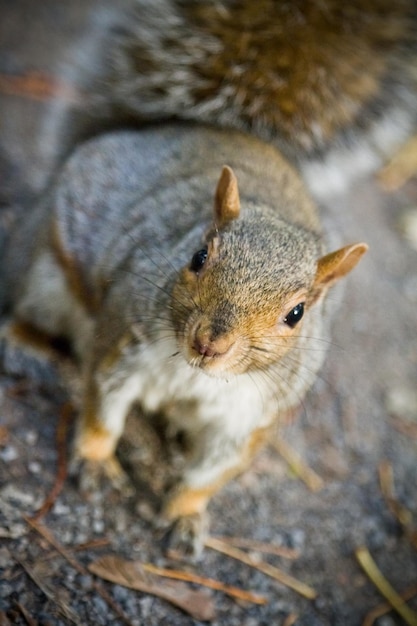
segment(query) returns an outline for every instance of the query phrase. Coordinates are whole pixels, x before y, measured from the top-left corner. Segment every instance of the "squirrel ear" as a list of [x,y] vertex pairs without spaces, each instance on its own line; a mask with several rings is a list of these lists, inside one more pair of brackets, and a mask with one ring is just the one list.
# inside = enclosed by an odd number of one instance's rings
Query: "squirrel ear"
[[237,179],[232,169],[228,166],[223,166],[219,181],[216,189],[214,206],[215,218],[216,224],[220,227],[237,218],[240,212],[240,203]]
[[347,274],[354,268],[368,248],[367,244],[363,243],[356,243],[344,247],[338,250],[328,254],[319,259],[313,288],[314,300],[320,295],[323,290],[333,285],[334,283]]

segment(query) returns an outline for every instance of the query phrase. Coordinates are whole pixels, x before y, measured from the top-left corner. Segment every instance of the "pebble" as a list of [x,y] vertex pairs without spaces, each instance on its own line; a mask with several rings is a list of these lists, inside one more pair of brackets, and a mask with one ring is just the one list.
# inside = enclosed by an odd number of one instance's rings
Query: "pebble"
[[302,529],[298,529],[296,528],[291,530],[289,540],[290,538],[290,543],[292,548],[300,550],[304,548],[305,542],[305,531]]
[[92,586],[92,580],[91,576],[85,575],[80,575],[78,578],[78,583],[81,589],[85,591],[91,590]]
[[18,458],[18,453],[17,448],[11,445],[7,445],[2,449],[0,451],[0,458],[6,463],[12,462]]
[[37,443],[39,436],[37,432],[33,430],[29,430],[25,433],[24,437],[25,443],[26,443],[31,446],[35,445]]
[[62,503],[62,502],[58,500],[54,503],[53,510],[54,514],[58,516],[63,516],[68,515],[71,511],[70,507],[67,505]]
[[93,521],[93,529],[94,533],[99,534],[103,533],[105,528],[105,523],[103,519],[97,519]]
[[1,582],[0,585],[0,599],[9,599],[12,594],[14,590],[14,589],[11,584],[3,582]]
[[38,474],[41,472],[42,466],[39,462],[35,461],[33,461],[29,463],[28,466],[29,471],[33,474]]
[[94,596],[92,600],[92,603],[99,617],[104,617],[105,621],[107,619],[108,615],[108,606],[106,602],[99,596]]

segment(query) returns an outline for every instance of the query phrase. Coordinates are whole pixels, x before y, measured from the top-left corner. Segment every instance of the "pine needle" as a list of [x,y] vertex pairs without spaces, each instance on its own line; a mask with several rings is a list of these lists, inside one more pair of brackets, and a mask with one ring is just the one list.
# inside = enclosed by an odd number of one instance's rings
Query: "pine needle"
[[311,491],[316,492],[321,490],[324,486],[324,480],[313,470],[309,468],[293,448],[285,441],[281,437],[277,437],[272,443],[273,445],[281,456],[286,462],[297,477],[303,481]]
[[259,552],[274,555],[293,560],[298,558],[300,555],[299,551],[287,547],[269,543],[267,542],[259,542],[255,540],[237,537],[221,536],[223,537],[216,537],[223,542],[238,548],[242,548],[257,552]]
[[[370,611],[366,616],[363,622],[362,626],[373,626],[375,620],[392,611],[392,606],[387,602],[385,602],[380,604]],[[403,601],[407,601],[413,598],[417,595],[417,584],[412,585],[414,586],[409,587],[399,594]]]
[[389,461],[385,460],[380,463],[378,468],[381,491],[389,509],[396,518],[400,524],[408,529],[410,527],[412,520],[412,514],[396,499],[395,494],[393,471],[392,465]]
[[309,599],[315,599],[317,595],[316,591],[307,585],[287,574],[278,568],[263,561],[257,561],[243,551],[233,547],[222,541],[214,537],[210,537],[205,540],[205,545],[210,548],[246,564],[260,571],[295,591],[301,595]]
[[401,597],[381,573],[365,545],[356,549],[355,554],[358,561],[367,575],[383,596],[387,599],[390,604],[404,620],[409,626],[417,626],[417,614],[406,605]]
[[142,565],[143,569],[146,571],[156,575],[169,578],[193,583],[222,592],[232,597],[249,602],[257,604],[266,604],[267,600],[265,597],[233,586],[226,585],[220,581],[209,578],[202,577],[189,572],[184,571],[161,568],[149,563],[147,563]]

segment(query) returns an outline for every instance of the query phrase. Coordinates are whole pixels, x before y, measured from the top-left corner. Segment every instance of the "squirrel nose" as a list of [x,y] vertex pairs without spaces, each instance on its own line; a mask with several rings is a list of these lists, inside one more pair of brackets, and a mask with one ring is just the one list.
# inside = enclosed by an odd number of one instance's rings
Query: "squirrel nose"
[[202,342],[199,338],[195,337],[193,344],[194,350],[203,356],[208,357],[213,357],[220,354],[214,347],[215,342]]
[[223,355],[227,352],[233,342],[225,336],[212,339],[208,333],[197,330],[192,343],[193,348],[196,352],[204,357],[214,357]]

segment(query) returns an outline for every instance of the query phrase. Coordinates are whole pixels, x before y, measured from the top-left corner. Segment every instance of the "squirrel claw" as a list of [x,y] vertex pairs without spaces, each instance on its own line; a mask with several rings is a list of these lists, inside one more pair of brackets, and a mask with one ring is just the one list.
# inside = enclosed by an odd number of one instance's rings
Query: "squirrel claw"
[[207,514],[196,513],[196,514],[186,516],[178,518],[171,527],[168,533],[167,539],[168,543],[168,553],[174,555],[178,558],[195,561],[201,557],[208,531],[208,518]]
[[77,480],[80,490],[85,493],[92,493],[102,489],[104,485],[110,483],[113,488],[125,496],[129,496],[133,494],[134,490],[127,475],[115,457],[111,457],[101,461],[84,459],[78,457],[74,457],[70,465],[70,475],[75,476]]

